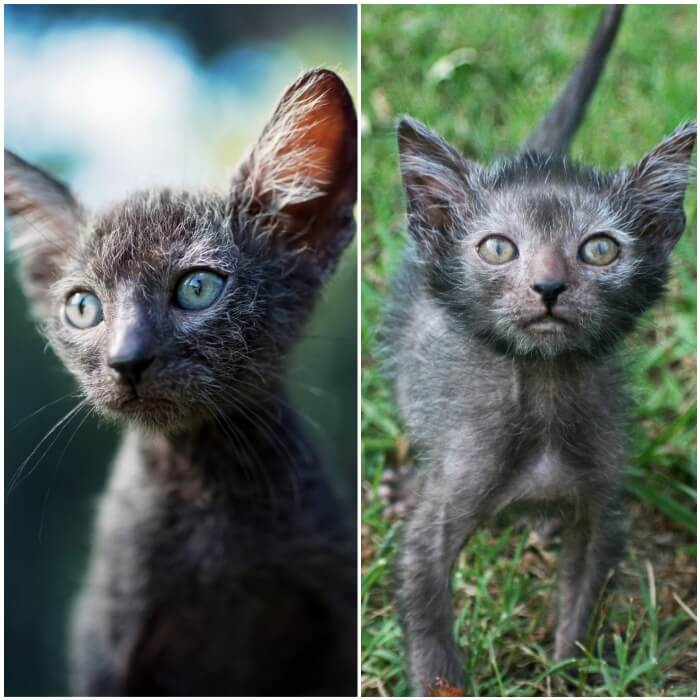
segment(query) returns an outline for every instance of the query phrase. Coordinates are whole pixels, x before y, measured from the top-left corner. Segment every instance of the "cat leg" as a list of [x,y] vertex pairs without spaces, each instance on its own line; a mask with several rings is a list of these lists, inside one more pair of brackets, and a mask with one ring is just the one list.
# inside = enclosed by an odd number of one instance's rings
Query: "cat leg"
[[555,661],[570,658],[579,654],[577,642],[584,643],[587,629],[594,607],[610,576],[623,554],[624,543],[621,512],[615,506],[609,505],[606,509],[597,513],[596,517],[571,521],[565,527],[562,536],[558,599],[558,620],[555,638]]
[[122,682],[115,668],[114,649],[108,638],[109,625],[102,612],[103,608],[98,598],[86,589],[80,597],[75,612],[71,629],[70,644],[71,649],[70,658],[71,692],[77,696],[117,696],[123,694]]
[[481,523],[486,512],[483,494],[489,489],[475,488],[472,482],[468,492],[460,484],[469,483],[469,475],[465,474],[458,485],[452,484],[440,474],[430,475],[419,493],[417,502],[406,525],[402,550],[398,565],[398,606],[407,646],[410,680],[413,694],[424,695],[438,677],[452,686],[462,688],[464,681],[464,663],[462,655],[453,639],[452,626],[453,617],[450,584],[451,572],[458,554],[465,542]]

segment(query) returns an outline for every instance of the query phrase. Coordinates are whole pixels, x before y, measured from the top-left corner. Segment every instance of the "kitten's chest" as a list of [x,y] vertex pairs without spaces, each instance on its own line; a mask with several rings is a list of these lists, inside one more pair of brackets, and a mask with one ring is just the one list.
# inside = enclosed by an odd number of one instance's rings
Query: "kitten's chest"
[[103,500],[100,516],[100,530],[105,541],[123,545],[122,549],[131,553],[129,560],[140,562],[139,567],[158,578],[161,573],[191,574],[203,580],[234,574],[266,559],[274,559],[285,544],[294,539],[302,528],[298,505],[289,495],[292,487],[283,480],[270,478],[270,468],[266,472],[264,463],[253,464],[239,459],[212,443],[204,450],[177,451],[163,448],[157,441],[130,433],[124,442],[115,465],[113,480]]
[[500,494],[500,501],[497,510],[514,505],[526,505],[531,504],[542,505],[556,503],[575,503],[580,497],[582,481],[581,469],[577,465],[577,460],[555,446],[543,445],[534,449],[529,453],[514,461],[510,466],[509,475]]
[[519,499],[541,501],[574,500],[580,493],[581,488],[595,488],[610,468],[619,468],[624,441],[622,406],[614,373],[606,371],[555,371],[548,368],[544,371],[514,373],[509,393],[500,417],[506,438],[501,443],[500,463],[513,480],[513,496]]
[[530,440],[555,445],[556,450],[566,451],[567,442],[573,446],[589,444],[604,436],[617,425],[620,413],[620,406],[617,376],[606,367],[560,367],[553,363],[524,368],[512,367],[505,382],[502,403],[503,409],[501,419],[512,425],[514,434],[522,436],[526,443]]

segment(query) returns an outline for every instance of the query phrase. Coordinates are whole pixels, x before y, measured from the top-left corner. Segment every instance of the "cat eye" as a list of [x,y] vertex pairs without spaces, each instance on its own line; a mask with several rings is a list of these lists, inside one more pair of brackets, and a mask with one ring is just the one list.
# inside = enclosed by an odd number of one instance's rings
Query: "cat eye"
[[483,239],[477,248],[478,253],[481,258],[488,263],[497,265],[506,263],[514,259],[518,256],[518,251],[515,245],[505,237],[493,235]]
[[596,235],[586,241],[582,246],[580,250],[580,257],[582,261],[588,264],[598,266],[610,265],[619,255],[619,246],[611,237],[604,235]]
[[65,317],[70,326],[80,329],[87,329],[98,325],[103,320],[102,308],[101,303],[97,296],[89,292],[83,291],[77,291],[70,295],[65,303],[64,309]]
[[219,298],[225,283],[225,278],[217,273],[205,270],[196,270],[185,275],[178,284],[175,295],[175,299],[178,306],[186,310],[202,310],[209,307]]

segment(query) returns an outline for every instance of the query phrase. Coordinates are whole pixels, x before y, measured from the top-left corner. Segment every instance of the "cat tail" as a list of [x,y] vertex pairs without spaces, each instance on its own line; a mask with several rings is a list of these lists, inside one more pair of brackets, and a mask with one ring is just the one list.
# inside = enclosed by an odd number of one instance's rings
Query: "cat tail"
[[608,55],[618,31],[624,7],[623,5],[609,5],[605,9],[585,56],[578,65],[559,97],[521,149],[521,150],[556,155],[565,154],[575,133],[583,118],[589,100],[602,73]]

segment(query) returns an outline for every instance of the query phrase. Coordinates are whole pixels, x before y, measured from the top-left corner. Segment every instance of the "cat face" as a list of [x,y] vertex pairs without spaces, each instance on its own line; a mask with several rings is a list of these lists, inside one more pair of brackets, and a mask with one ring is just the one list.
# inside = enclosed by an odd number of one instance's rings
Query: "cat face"
[[138,193],[111,209],[93,216],[85,213],[62,183],[6,152],[5,200],[13,222],[14,244],[20,255],[24,286],[47,337],[67,368],[73,373],[91,404],[104,415],[133,421],[156,430],[177,431],[201,420],[222,420],[222,414],[244,410],[279,387],[287,351],[298,335],[320,287],[354,232],[356,125],[351,99],[339,78],[326,70],[308,73],[288,90],[260,139],[237,169],[229,195],[199,194],[167,190]]
[[291,254],[254,241],[252,231],[235,228],[225,198],[168,192],[142,193],[95,218],[87,227],[83,242],[65,259],[59,279],[49,288],[47,302],[50,310],[42,321],[50,342],[94,406],[114,417],[132,418],[154,427],[177,427],[249,404],[277,386],[284,369],[284,357],[312,304],[319,281],[313,270]]
[[463,160],[449,145],[414,121],[404,121],[400,128],[401,163],[408,196],[409,226],[426,273],[428,290],[452,313],[456,328],[505,353],[551,357],[566,353],[596,354],[607,351],[631,330],[641,313],[662,295],[670,251],[684,229],[683,198],[695,136],[695,125],[683,126],[634,167],[610,175],[575,166],[562,159],[526,154],[485,169]]

